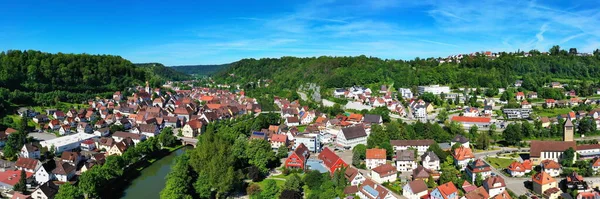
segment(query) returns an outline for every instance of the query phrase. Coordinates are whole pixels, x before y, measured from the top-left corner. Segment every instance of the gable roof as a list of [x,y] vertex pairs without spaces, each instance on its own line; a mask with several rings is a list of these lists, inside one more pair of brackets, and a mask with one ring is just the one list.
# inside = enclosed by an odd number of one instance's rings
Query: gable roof
[[378,149],[374,148],[376,149],[367,149],[366,152],[366,159],[386,159],[386,150],[384,149]]
[[451,194],[453,193],[457,193],[458,190],[457,189],[455,185],[451,182],[447,182],[447,183],[440,185],[435,189],[439,190],[443,197],[446,198]]
[[457,142],[463,144],[469,142],[470,140],[464,136],[460,134],[457,134],[452,140],[452,142]]
[[385,176],[396,175],[397,172],[396,167],[395,167],[390,164],[382,164],[372,169],[372,171],[378,173],[381,177]]
[[428,155],[430,157],[430,161],[438,161],[440,160],[438,156],[433,152],[432,151],[429,151],[425,152],[422,156],[421,154],[421,159],[423,162]]
[[524,166],[519,162],[517,161],[513,161],[508,167],[507,169],[511,171],[518,172],[525,172],[526,170]]
[[365,130],[363,126],[359,125],[354,125],[356,126],[346,127],[348,128],[343,128],[342,131],[343,134],[347,141],[348,140],[362,137],[366,137],[367,135]]
[[61,159],[64,160],[74,162],[79,158],[80,154],[77,152],[72,152],[64,151],[61,156]]
[[[493,188],[504,187],[506,186],[505,181],[503,178],[497,175],[492,175],[488,177],[483,181],[483,184],[487,185],[488,188]],[[499,184],[497,183],[501,184],[498,186],[494,186],[495,184]]]
[[352,181],[359,173],[358,169],[357,169],[353,167],[348,167],[345,172],[345,176],[347,180]]
[[468,166],[468,169],[476,173],[483,172],[491,171],[491,167],[486,163],[482,160],[480,159],[476,159],[475,161],[468,163],[467,168]]
[[196,119],[192,120],[191,120],[185,125],[189,125],[192,129],[198,129],[202,128],[202,122],[200,120]]
[[275,134],[271,136],[271,141],[274,142],[287,142],[287,136],[284,134]]
[[364,123],[372,123],[370,124],[376,123],[380,123],[382,119],[383,118],[379,115],[371,114],[365,114],[364,119]]
[[40,190],[43,194],[49,198],[52,198],[57,194],[59,187],[55,185],[55,184],[51,182],[53,181],[49,181],[39,186],[36,190]]
[[460,147],[455,149],[453,155],[454,158],[459,161],[467,159],[474,158],[474,156],[471,149],[469,148],[463,147],[465,146],[460,146]]
[[[326,167],[330,168],[334,166],[334,165],[340,158],[340,157],[327,147],[325,147],[318,156],[318,159],[322,160]],[[342,161],[343,163],[343,160]]]
[[429,190],[426,184],[423,180],[414,180],[410,182],[408,184],[413,194],[414,192],[414,194]]
[[76,167],[66,162],[64,162],[56,161],[56,167],[53,169],[51,173],[56,174],[63,175],[67,175],[75,171]]
[[377,198],[377,199],[384,198],[389,192],[389,190],[388,190],[381,185],[377,184],[373,181],[372,180],[367,178],[360,186],[359,191],[370,198],[374,199]]
[[396,160],[399,161],[414,161],[415,159],[415,155],[414,151],[410,150],[399,150],[397,151],[396,152]]
[[480,187],[464,195],[466,199],[487,199],[489,198],[489,194],[487,192],[483,187]]
[[543,185],[555,182],[557,181],[547,173],[543,171],[539,173],[538,173],[533,176],[532,175],[532,180],[535,184],[536,183]]
[[454,121],[459,122],[476,123],[489,123],[491,122],[491,118],[487,117],[476,117],[458,116],[453,116],[451,120]]
[[544,160],[541,162],[541,166],[545,169],[560,169],[561,165],[557,162],[556,161],[547,159],[548,160]]
[[576,146],[576,142],[572,141],[531,141],[530,146],[530,156],[533,157],[540,157],[541,152],[563,152],[569,148],[577,149]]
[[35,170],[37,166],[39,160],[31,158],[27,158],[19,157],[17,161],[15,162],[15,166],[18,167],[27,168],[25,169]]
[[125,132],[122,131],[118,131],[116,132],[111,136],[115,137],[126,138],[128,137],[132,139],[140,140],[142,137],[142,135],[133,133]]

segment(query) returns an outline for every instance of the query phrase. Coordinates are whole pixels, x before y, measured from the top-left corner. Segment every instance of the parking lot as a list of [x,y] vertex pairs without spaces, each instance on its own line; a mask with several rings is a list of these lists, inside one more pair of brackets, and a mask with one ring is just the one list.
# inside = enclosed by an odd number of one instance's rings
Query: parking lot
[[42,141],[54,139],[57,137],[56,135],[48,133],[33,132],[31,133],[27,134],[35,139],[35,140]]

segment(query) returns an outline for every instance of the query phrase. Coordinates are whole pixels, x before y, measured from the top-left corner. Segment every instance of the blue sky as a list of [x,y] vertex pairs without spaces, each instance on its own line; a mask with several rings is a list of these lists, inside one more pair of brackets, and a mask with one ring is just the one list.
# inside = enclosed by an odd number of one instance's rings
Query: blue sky
[[0,6],[0,50],[17,49],[32,49],[50,52],[103,54],[120,55],[134,62],[159,62],[168,65],[201,64],[216,64],[232,62],[244,58],[254,58],[292,56],[344,56],[363,55],[394,59],[411,59],[417,57],[434,57],[479,51],[510,51],[535,49],[546,51],[553,45],[558,44],[565,48],[577,47],[580,52],[600,48],[600,5],[597,0],[589,1],[496,1],[476,0],[472,1],[434,0],[409,1],[403,0],[359,0],[337,1],[333,0],[249,1],[118,1],[114,0],[96,1],[1,1]]

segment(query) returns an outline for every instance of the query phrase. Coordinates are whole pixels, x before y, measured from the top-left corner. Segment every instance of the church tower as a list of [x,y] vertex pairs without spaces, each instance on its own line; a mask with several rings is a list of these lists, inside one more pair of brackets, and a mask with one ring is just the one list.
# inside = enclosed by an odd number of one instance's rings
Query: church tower
[[570,118],[567,118],[565,123],[564,126],[564,136],[563,141],[573,141],[574,131],[574,126]]

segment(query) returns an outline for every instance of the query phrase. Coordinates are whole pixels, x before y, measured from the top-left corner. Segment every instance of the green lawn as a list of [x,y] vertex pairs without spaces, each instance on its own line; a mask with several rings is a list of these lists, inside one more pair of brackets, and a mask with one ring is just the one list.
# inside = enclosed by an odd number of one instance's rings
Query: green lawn
[[395,182],[387,184],[384,184],[385,187],[398,194],[402,194],[402,186],[400,182],[398,181]]
[[305,125],[299,125],[301,126],[297,126],[298,130],[298,132],[304,132],[307,126]]
[[490,164],[497,169],[502,169],[506,168],[514,161],[516,160],[512,159],[498,158],[491,157],[489,157],[485,160]]
[[570,113],[568,112],[573,111],[569,108],[556,108],[552,109],[538,109],[540,110],[534,109],[534,112],[540,116],[552,117],[560,115]]
[[[285,181],[281,180],[273,180],[275,181],[277,186],[279,187],[283,187],[285,183]],[[261,188],[265,188],[263,187],[266,186],[266,181],[269,179],[266,179],[260,182],[258,182],[258,183]]]

